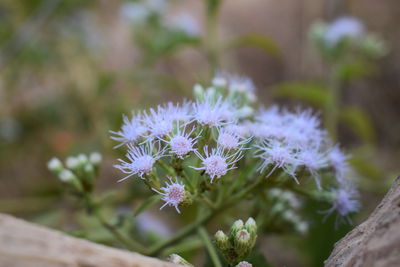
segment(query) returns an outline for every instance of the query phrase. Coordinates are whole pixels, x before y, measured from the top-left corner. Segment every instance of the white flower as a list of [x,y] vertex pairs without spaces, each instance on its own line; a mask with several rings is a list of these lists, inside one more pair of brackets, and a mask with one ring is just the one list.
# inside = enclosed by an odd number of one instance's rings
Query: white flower
[[157,138],[160,138],[168,135],[173,129],[173,124],[174,120],[170,115],[170,114],[166,112],[165,108],[159,106],[158,105],[157,110],[153,109],[150,109],[150,113],[145,112],[143,121],[146,126],[147,126],[149,130],[149,134],[146,137],[148,138],[147,141],[151,141]]
[[336,223],[342,222],[340,221],[344,219],[349,223],[352,223],[348,216],[351,213],[357,212],[360,209],[361,205],[358,199],[359,195],[358,191],[356,189],[353,184],[351,184],[348,180],[342,184],[340,188],[335,189],[331,190],[334,195],[334,200],[331,208],[323,212],[327,214],[327,217],[335,211],[342,217],[337,217]]
[[252,102],[256,100],[255,91],[256,93],[256,88],[253,82],[250,78],[244,76],[234,75],[230,75],[229,79],[229,83],[228,90],[232,92],[237,92],[246,94],[248,100],[252,101]]
[[166,182],[166,186],[165,187],[161,187],[161,192],[153,188],[154,191],[162,195],[163,195],[162,200],[166,202],[163,206],[162,204],[161,209],[168,205],[171,206],[175,207],[176,211],[180,214],[180,210],[178,208],[179,204],[184,201],[186,193],[185,188],[183,183],[178,183],[178,181],[173,182],[171,178],[169,176],[168,178],[170,182],[170,183]]
[[200,124],[212,127],[220,126],[231,123],[235,120],[235,114],[232,106],[227,102],[225,102],[219,95],[215,100],[215,96],[211,94],[206,94],[204,101],[198,101],[193,105],[194,111],[194,117]]
[[305,149],[297,153],[297,164],[303,166],[309,171],[311,175],[314,179],[319,190],[320,188],[321,190],[320,177],[318,171],[323,168],[325,168],[328,166],[328,162],[326,156],[317,150],[315,149]]
[[98,152],[93,152],[89,155],[89,159],[90,163],[96,166],[100,164],[102,160],[102,155]]
[[201,31],[200,26],[195,18],[192,14],[185,12],[173,16],[171,21],[170,23],[170,27],[181,30],[186,34],[189,36],[195,36],[193,37],[200,35]]
[[219,133],[217,141],[217,144],[226,150],[237,149],[241,146],[247,143],[251,140],[251,138],[243,139],[241,135],[239,135],[232,130],[232,131],[227,128],[221,128],[223,129],[219,129]]
[[80,163],[77,157],[72,156],[68,156],[65,161],[66,166],[70,169],[74,169],[78,167]]
[[68,182],[76,178],[76,177],[73,173],[73,172],[67,169],[63,169],[59,174],[58,177],[61,181],[66,182]]
[[351,17],[341,17],[332,22],[328,27],[325,34],[325,41],[329,44],[327,45],[333,46],[345,38],[355,38],[361,36],[364,32],[364,27],[362,23],[358,19]]
[[170,102],[163,108],[163,113],[167,114],[168,118],[176,122],[190,123],[193,119],[192,111],[191,108],[193,104],[194,103],[186,101],[181,105],[177,104],[175,106],[174,104]]
[[116,148],[126,144],[131,144],[135,143],[144,135],[147,130],[147,129],[141,122],[141,115],[139,114],[135,116],[133,116],[131,120],[126,116],[124,114],[123,119],[123,124],[121,130],[117,132],[113,131],[109,132],[115,135],[110,137],[112,139],[122,143],[114,147]]
[[261,158],[262,162],[258,169],[261,173],[268,167],[271,165],[274,166],[266,177],[270,176],[274,172],[276,168],[281,168],[287,173],[292,176],[297,183],[299,182],[295,176],[295,171],[297,167],[296,153],[293,147],[290,146],[275,140],[270,141],[265,141],[260,144],[255,146],[257,149],[255,157]]
[[120,11],[120,16],[124,18],[133,23],[140,23],[144,21],[148,17],[150,13],[146,6],[141,3],[129,2],[130,3],[125,3],[121,6]]
[[169,144],[171,149],[171,152],[176,155],[180,158],[183,159],[185,155],[195,150],[193,147],[197,140],[200,136],[200,134],[197,136],[193,138],[190,137],[195,129],[194,127],[190,132],[186,133],[186,127],[185,125],[182,132],[181,129],[178,123],[177,132],[177,133],[169,135],[169,141],[162,139],[161,140]]
[[336,176],[338,180],[343,179],[345,171],[347,170],[348,166],[347,160],[349,156],[344,154],[340,149],[339,146],[333,146],[328,153],[327,157],[336,173]]
[[227,173],[228,171],[237,168],[233,165],[243,157],[241,151],[239,150],[232,154],[224,151],[222,147],[212,148],[210,153],[206,144],[204,147],[204,157],[197,151],[194,153],[201,159],[203,167],[196,167],[190,166],[197,170],[204,170],[206,174],[210,176],[212,183],[214,178],[219,178]]
[[157,160],[163,156],[164,150],[160,150],[153,154],[153,147],[151,143],[145,145],[139,146],[128,145],[128,152],[126,155],[129,161],[127,162],[120,159],[117,160],[122,164],[114,166],[119,169],[129,175],[117,181],[120,182],[125,180],[133,175],[138,175],[141,179],[145,175],[149,174],[152,170],[153,166]]

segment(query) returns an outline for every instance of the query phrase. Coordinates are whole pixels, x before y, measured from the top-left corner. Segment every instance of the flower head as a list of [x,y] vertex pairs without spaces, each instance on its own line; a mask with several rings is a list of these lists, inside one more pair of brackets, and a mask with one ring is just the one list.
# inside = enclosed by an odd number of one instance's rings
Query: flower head
[[197,139],[201,136],[199,135],[193,138],[190,137],[195,129],[194,127],[190,132],[186,133],[186,127],[185,125],[182,131],[178,124],[177,131],[177,133],[169,135],[169,140],[160,139],[162,140],[170,145],[171,150],[172,154],[173,154],[182,159],[188,154],[193,151],[195,151],[194,146],[194,145],[197,141]]
[[117,159],[122,163],[114,166],[117,168],[129,175],[117,181],[120,182],[134,175],[138,175],[141,179],[145,175],[149,174],[152,170],[153,166],[157,160],[163,156],[164,150],[160,150],[153,154],[153,145],[150,143],[144,145],[138,146],[128,145],[128,152],[126,155],[129,161],[127,162],[121,159]]
[[231,105],[227,102],[223,100],[221,96],[216,97],[212,94],[206,94],[204,101],[198,101],[193,105],[194,113],[194,117],[197,122],[201,124],[206,126],[211,127],[221,126],[233,122],[235,118],[235,114]]
[[183,183],[179,183],[178,181],[173,182],[171,178],[169,176],[168,178],[170,182],[166,182],[166,186],[165,187],[161,187],[161,192],[154,189],[153,190],[162,195],[163,195],[162,200],[165,201],[165,204],[161,206],[160,210],[161,209],[168,205],[171,206],[175,207],[176,210],[179,214],[180,212],[178,205],[184,201],[186,194],[185,188]]
[[361,36],[364,32],[364,27],[362,23],[358,19],[351,17],[340,17],[334,21],[329,25],[325,34],[325,40],[329,45],[333,46],[345,38],[353,38]]
[[131,120],[126,116],[124,114],[123,119],[123,124],[120,131],[114,132],[116,131],[109,131],[114,135],[110,138],[116,141],[120,142],[120,144],[114,147],[116,148],[126,144],[133,144],[137,142],[145,133],[147,131],[147,127],[142,124],[141,121],[141,115],[139,114],[135,116],[133,116]]
[[344,173],[345,173],[348,166],[347,160],[349,156],[345,154],[340,150],[339,146],[334,146],[328,153],[327,157],[331,165],[336,173],[336,177],[339,181],[343,179],[344,177]]
[[243,157],[241,151],[239,150],[232,154],[227,153],[229,152],[224,151],[222,147],[218,146],[217,148],[212,148],[210,153],[207,144],[204,148],[204,156],[197,151],[194,153],[201,159],[203,167],[191,167],[197,170],[204,170],[206,174],[210,176],[212,182],[214,178],[219,178],[227,173],[228,171],[237,168],[233,165]]
[[262,172],[268,167],[272,164],[273,168],[267,176],[267,177],[277,168],[281,168],[294,178],[297,183],[298,183],[297,179],[294,172],[297,167],[296,151],[293,147],[284,143],[274,140],[270,141],[265,141],[258,145],[256,145],[257,150],[255,156],[263,160],[259,168],[259,171]]
[[223,128],[219,130],[219,133],[217,141],[218,145],[227,150],[237,149],[241,146],[247,143],[251,140],[251,138],[243,139],[241,135],[237,134],[233,129],[231,130],[228,128]]

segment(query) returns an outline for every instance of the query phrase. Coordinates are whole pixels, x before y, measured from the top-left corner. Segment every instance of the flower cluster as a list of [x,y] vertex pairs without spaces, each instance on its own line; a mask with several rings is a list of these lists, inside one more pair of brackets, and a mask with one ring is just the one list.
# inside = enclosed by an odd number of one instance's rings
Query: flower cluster
[[[133,113],[131,117],[123,116],[123,124],[120,131],[111,131],[111,138],[119,143],[116,147],[126,147],[126,159],[120,159],[116,167],[126,174],[120,181],[136,176],[144,180],[151,189],[163,196],[164,206],[172,206],[180,213],[179,207],[190,198],[201,198],[203,193],[214,188],[215,180],[218,187],[220,180],[248,179],[249,168],[240,168],[241,163],[251,167],[272,184],[278,178],[287,185],[296,186],[314,179],[317,190],[327,192],[334,196],[332,202],[333,208],[344,216],[358,209],[359,203],[354,198],[354,189],[348,190],[350,182],[346,178],[350,169],[347,163],[348,156],[340,150],[339,146],[333,143],[321,126],[319,118],[309,109],[292,111],[274,106],[267,108],[257,108],[255,100],[255,85],[247,79],[225,73],[219,72],[214,78],[211,86],[206,89],[198,84],[194,86],[195,101],[186,101],[181,104],[170,103],[146,110]],[[162,179],[167,185],[161,188]]]

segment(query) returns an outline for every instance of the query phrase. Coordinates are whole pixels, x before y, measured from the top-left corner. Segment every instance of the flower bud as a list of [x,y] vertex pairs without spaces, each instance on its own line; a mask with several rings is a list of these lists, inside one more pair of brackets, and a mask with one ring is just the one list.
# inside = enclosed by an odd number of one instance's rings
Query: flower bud
[[63,182],[70,185],[75,188],[79,192],[83,190],[82,184],[80,182],[73,172],[67,169],[63,169],[58,175],[58,179]]
[[62,171],[63,167],[62,163],[58,158],[54,157],[48,162],[47,166],[49,170],[55,173],[58,173]]
[[214,236],[215,238],[215,243],[218,248],[222,251],[225,251],[229,249],[230,247],[229,239],[228,237],[223,231],[219,230],[219,232],[218,230]]
[[196,100],[200,101],[204,101],[204,88],[199,84],[195,84],[194,88],[193,89],[193,93]]
[[243,262],[239,262],[235,267],[252,267],[252,263],[251,265],[250,263],[246,261],[241,261]]
[[91,162],[94,166],[98,166],[101,163],[102,159],[102,155],[98,152],[92,152],[89,157],[89,158],[90,164]]
[[244,225],[243,221],[242,220],[239,220],[235,221],[231,228],[230,232],[230,236],[233,240],[235,237],[237,232],[243,229]]
[[70,156],[66,158],[65,165],[66,163],[67,168],[75,170],[73,169],[76,169],[79,165],[79,161],[77,157]]
[[226,87],[227,85],[227,80],[224,78],[220,76],[217,76],[213,78],[212,83],[213,86],[221,88],[222,87]]
[[256,221],[251,217],[246,221],[245,226],[246,230],[249,232],[252,237],[254,237],[255,236],[257,232],[257,228]]
[[240,108],[237,113],[239,118],[245,118],[249,117],[254,114],[254,109],[249,106],[245,106],[241,108]]
[[84,154],[79,154],[77,157],[77,159],[80,165],[85,165],[88,161],[88,157]]
[[250,233],[247,230],[243,229],[239,231],[238,231],[235,236],[234,243],[235,252],[240,256],[244,256],[248,254],[252,248],[252,242]]
[[168,261],[172,263],[186,266],[194,266],[188,262],[183,258],[177,254],[172,254],[168,257]]

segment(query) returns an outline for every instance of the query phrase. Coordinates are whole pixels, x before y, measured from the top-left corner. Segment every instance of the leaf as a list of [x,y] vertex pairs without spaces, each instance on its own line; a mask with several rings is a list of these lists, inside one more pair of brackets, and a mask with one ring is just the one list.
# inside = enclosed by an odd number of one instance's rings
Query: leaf
[[323,108],[327,104],[328,98],[328,93],[326,87],[318,83],[306,82],[285,82],[274,86],[274,94],[278,97],[285,97],[300,100],[319,108]]
[[238,37],[238,38],[231,41],[229,43],[227,48],[236,48],[248,46],[257,48],[263,51],[267,54],[275,56],[280,56],[281,52],[279,48],[275,42],[271,39],[265,36],[258,34],[249,34]]
[[162,196],[160,195],[154,195],[144,201],[135,211],[133,215],[135,217],[137,216],[144,211],[150,207],[156,204],[160,200]]
[[340,80],[344,81],[348,81],[357,79],[367,75],[371,74],[373,70],[372,65],[365,61],[352,61],[354,62],[346,63],[342,64],[338,66],[338,74],[340,78]]
[[375,132],[374,127],[370,118],[362,109],[355,107],[348,107],[342,109],[339,114],[339,119],[350,129],[359,137],[366,143],[372,143],[375,139]]

